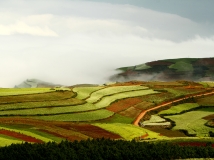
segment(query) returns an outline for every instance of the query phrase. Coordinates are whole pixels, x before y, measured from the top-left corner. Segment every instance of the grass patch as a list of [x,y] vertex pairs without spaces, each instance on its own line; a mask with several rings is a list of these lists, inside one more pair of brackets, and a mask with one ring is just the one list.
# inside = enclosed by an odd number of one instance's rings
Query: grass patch
[[101,99],[102,98],[106,96],[114,95],[115,94],[124,92],[133,91],[139,90],[148,89],[148,87],[141,86],[137,85],[138,86],[120,86],[108,87],[97,91],[92,93],[88,99],[86,101],[90,103],[94,103]]
[[97,87],[77,87],[73,88],[73,91],[77,93],[77,94],[76,98],[80,99],[84,99],[88,98],[91,94],[92,93],[105,87],[101,87],[99,86]]
[[158,113],[158,115],[168,115],[179,114],[183,112],[187,112],[186,111],[194,109],[199,107],[200,105],[196,103],[183,103],[185,104],[181,104],[174,106],[173,105],[170,109],[164,110]]
[[110,111],[103,109],[94,111],[80,113],[66,114],[57,115],[43,116],[38,116],[32,117],[32,118],[44,120],[51,121],[72,121],[76,122],[89,121],[93,121],[107,118],[113,115],[115,113]]

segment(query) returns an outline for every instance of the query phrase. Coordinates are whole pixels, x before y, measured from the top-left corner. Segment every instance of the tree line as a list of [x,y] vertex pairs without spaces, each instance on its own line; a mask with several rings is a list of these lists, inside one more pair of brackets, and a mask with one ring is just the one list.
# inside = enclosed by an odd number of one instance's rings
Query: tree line
[[80,141],[72,141],[74,142],[66,141],[62,141],[61,143],[51,142],[41,144],[37,143],[32,144],[27,142],[20,144],[12,144],[12,145],[0,148],[0,160],[14,160],[18,159],[37,160],[60,160],[93,160],[110,160],[129,160],[127,159],[136,160],[140,160],[144,159],[149,160],[175,159],[194,158],[210,158],[214,157],[214,149],[211,144],[207,144],[207,146],[179,146],[179,145],[167,142],[137,142],[134,140],[130,141],[116,140],[105,139],[104,138],[100,139],[96,139]]

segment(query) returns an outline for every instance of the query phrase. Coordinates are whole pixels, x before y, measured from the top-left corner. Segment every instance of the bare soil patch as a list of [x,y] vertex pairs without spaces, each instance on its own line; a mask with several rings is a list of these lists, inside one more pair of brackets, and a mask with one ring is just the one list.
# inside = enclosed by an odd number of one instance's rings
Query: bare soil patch
[[124,99],[119,101],[112,104],[108,107],[107,106],[107,110],[115,112],[119,112],[128,108],[141,102],[142,100],[139,98],[126,98],[128,99]]

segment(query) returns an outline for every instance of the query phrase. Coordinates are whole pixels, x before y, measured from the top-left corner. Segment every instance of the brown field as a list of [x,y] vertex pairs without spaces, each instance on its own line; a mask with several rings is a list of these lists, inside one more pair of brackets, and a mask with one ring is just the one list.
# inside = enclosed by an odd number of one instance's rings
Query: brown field
[[128,108],[141,102],[142,100],[139,98],[128,98],[126,99],[120,100],[120,101],[112,103],[109,107],[106,108],[107,110],[112,111],[116,113],[117,112],[119,112]]
[[63,125],[59,126],[61,127],[74,130],[81,133],[86,135],[92,138],[103,138],[101,137],[113,139],[118,139],[122,138],[122,137],[118,135],[107,131],[101,128],[94,126],[90,124],[73,124],[69,125]]
[[42,143],[44,142],[40,140],[33,137],[29,136],[19,133],[12,131],[1,129],[0,132],[0,134],[16,138],[27,142],[28,142]]
[[119,114],[125,116],[125,117],[136,118],[141,112],[141,110],[137,108],[133,107],[131,107],[121,112],[119,112]]
[[183,132],[177,131],[173,131],[160,126],[153,126],[149,127],[143,127],[145,128],[152,131],[159,133],[164,136],[171,137],[187,137]]
[[199,105],[206,106],[214,106],[214,95],[210,95],[212,96],[205,96],[207,97],[197,99],[197,101],[196,101]]
[[142,102],[138,104],[134,105],[134,107],[140,109],[141,110],[145,110],[150,108],[154,106],[154,103],[149,102],[145,101]]

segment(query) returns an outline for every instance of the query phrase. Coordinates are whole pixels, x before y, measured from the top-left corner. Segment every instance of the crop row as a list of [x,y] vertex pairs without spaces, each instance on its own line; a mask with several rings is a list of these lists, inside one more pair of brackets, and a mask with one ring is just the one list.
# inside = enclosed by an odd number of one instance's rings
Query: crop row
[[66,99],[68,99],[75,96],[75,94],[71,91],[67,91],[63,92],[51,92],[35,94],[20,95],[10,96],[0,96],[0,104],[16,103],[29,102],[35,102],[50,101]]
[[37,139],[41,140],[45,142],[54,141],[52,139],[45,137],[39,135],[32,132],[20,129],[21,130],[17,129],[13,129],[4,127],[0,127],[0,129],[2,129],[12,131],[26,135],[33,137],[35,137]]
[[102,100],[98,102],[94,105],[97,106],[99,108],[107,107],[108,106],[113,102],[117,100],[126,98],[135,97],[146,95],[152,94],[159,93],[159,92],[151,90],[152,89],[146,89],[148,90],[143,90],[133,91],[120,93],[109,96],[104,97],[101,99]]
[[120,86],[108,87],[97,91],[92,93],[88,99],[86,101],[90,103],[94,103],[106,96],[108,96],[116,94],[125,92],[134,91],[148,89],[148,87],[141,86],[137,85],[138,86]]
[[76,98],[83,99],[84,99],[90,96],[91,94],[92,93],[105,87],[99,86],[97,87],[77,87],[73,88],[73,91],[77,93],[77,94]]
[[55,101],[51,101],[35,102],[28,102],[18,103],[8,104],[4,104],[0,105],[0,109],[1,111],[6,110],[15,110],[35,108],[43,108],[48,107],[50,111],[51,107],[65,106],[69,106],[78,105],[85,103],[84,101],[74,98],[71,98],[69,99]]
[[88,103],[85,104],[72,106],[58,107],[49,107],[41,108],[25,109],[11,110],[1,111],[0,114],[1,116],[6,115],[11,115],[9,116],[16,115],[43,115],[60,114],[69,113],[73,112],[77,112],[88,111],[98,109],[95,105]]
[[164,110],[158,113],[160,115],[166,115],[179,114],[186,111],[194,109],[199,107],[199,104],[195,103],[182,103],[184,104],[175,105],[177,106],[172,106],[170,109]]
[[30,118],[32,118],[44,120],[51,121],[80,121],[78,122],[83,121],[93,121],[107,118],[113,115],[115,113],[110,111],[103,109],[94,111],[80,113],[66,114],[55,115],[45,116],[34,116]]
[[50,88],[0,88],[0,96],[4,96],[15,95],[30,94],[43,93],[48,92],[52,92],[56,90],[50,90]]

